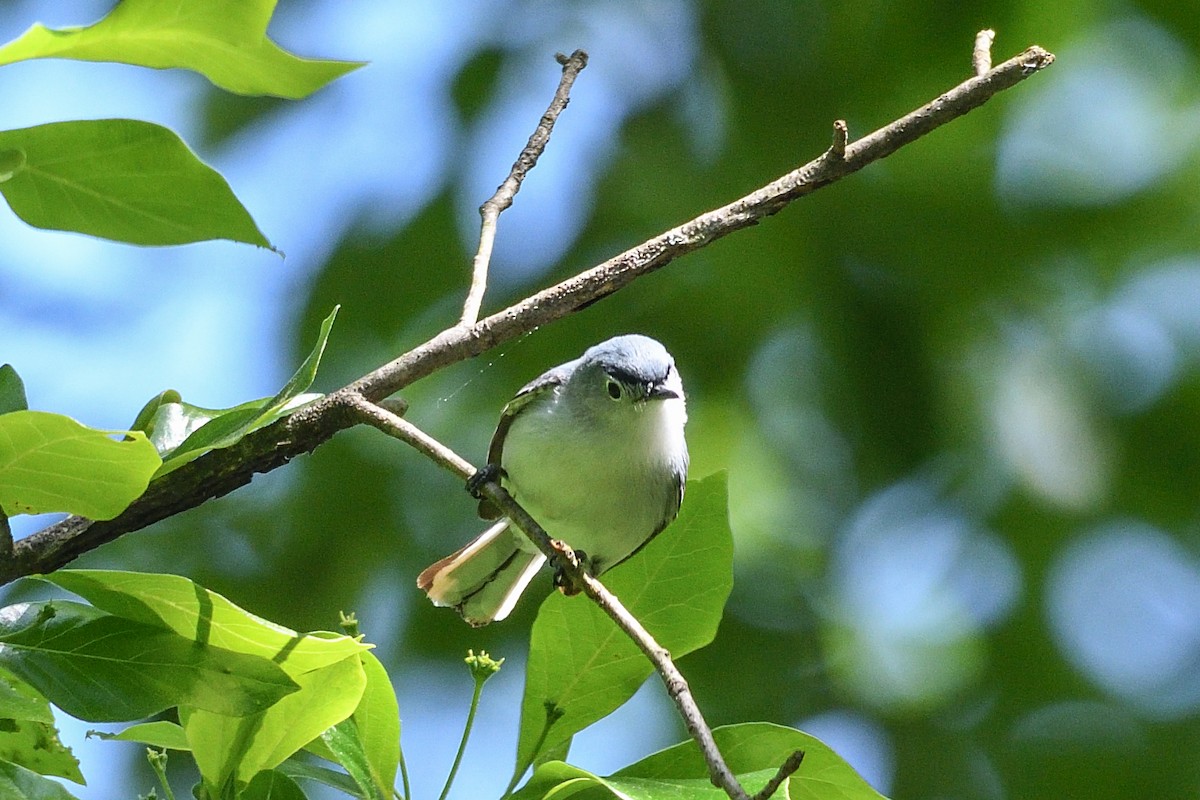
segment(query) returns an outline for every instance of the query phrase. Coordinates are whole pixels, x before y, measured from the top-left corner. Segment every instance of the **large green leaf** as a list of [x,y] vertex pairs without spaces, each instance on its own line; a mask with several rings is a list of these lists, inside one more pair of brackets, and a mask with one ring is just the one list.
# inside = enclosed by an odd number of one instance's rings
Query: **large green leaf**
[[0,798],[7,800],[75,800],[74,796],[58,783],[16,764],[0,761]]
[[[589,800],[723,800],[729,796],[710,782],[708,778],[671,778],[656,780],[634,777],[622,778],[612,777],[604,778],[572,765],[559,761],[550,761],[538,767],[527,784],[515,794],[513,800],[540,800],[551,797],[558,800],[574,797]],[[744,787],[761,786],[775,774],[776,769],[766,769],[736,776]],[[781,789],[779,794],[773,796],[782,799],[794,797]]]
[[122,511],[145,490],[150,478],[161,463],[158,454],[143,434],[134,431],[122,442],[110,438],[109,432],[89,428],[67,417],[40,411],[17,411],[0,416],[0,508],[8,515],[53,512],[66,512],[94,519],[110,519]]
[[31,686],[6,672],[0,671],[0,760],[18,764],[42,775],[50,775],[67,778],[81,784],[83,780],[78,761],[67,746],[61,743],[48,701]]
[[9,364],[2,364],[0,368],[0,414],[27,409],[27,401],[23,382],[13,367]]
[[[793,729],[766,723],[752,723],[713,729],[714,738],[729,768],[750,796],[757,793],[777,772],[780,765],[797,749],[805,753],[801,766],[773,796],[795,800],[883,800],[881,796],[839,756],[818,739]],[[563,762],[549,762],[538,767],[531,779],[515,796],[515,800],[528,800],[552,796],[559,799],[580,795],[590,798],[615,798],[639,800],[720,800],[728,795],[710,783],[708,768],[696,744],[689,740],[650,756],[603,778]]]
[[[561,747],[578,731],[613,711],[631,697],[653,669],[637,647],[595,604],[582,597],[566,597],[555,592],[542,604],[532,630],[518,746],[518,765],[525,765]],[[630,560],[603,576],[606,585],[670,653],[678,657],[709,643],[715,635],[732,583],[732,539],[727,519],[725,474],[719,474],[688,484],[687,497],[678,519]],[[546,731],[548,708],[559,715]]]
[[180,720],[202,776],[209,787],[223,787],[231,778],[245,782],[260,770],[274,768],[326,730],[349,717],[359,704],[366,681],[360,657],[356,654],[339,662],[295,677],[299,690],[254,716],[240,718],[193,708],[180,708]]
[[0,153],[20,154],[20,166],[0,177],[0,190],[15,214],[37,228],[72,231],[139,245],[171,245],[223,238],[265,247],[271,246],[220,174],[202,162],[172,130],[148,122],[124,119],[103,119],[52,123],[23,129],[0,131]]
[[266,659],[199,644],[162,628],[110,615],[84,604],[63,601],[18,604],[0,610],[0,664],[36,688],[53,703],[73,716],[90,721],[125,721],[143,718],[181,703],[233,716],[251,714],[273,704],[298,687],[279,666]]
[[251,401],[226,409],[208,409],[182,402],[177,392],[169,390],[153,398],[138,414],[134,427],[146,433],[165,461],[156,475],[166,474],[211,450],[231,446],[249,433],[273,423],[322,395],[305,393],[313,382],[340,306],[335,306],[322,323],[316,343],[299,367],[275,396]]
[[[830,748],[818,739],[795,729],[767,723],[750,723],[714,728],[714,738],[729,768],[737,775],[767,770],[764,781],[743,784],[751,794],[757,792],[761,786],[795,750],[802,750],[805,754],[801,766],[791,777],[787,796],[795,800],[880,800],[881,796],[848,764]],[[648,779],[656,781],[671,781],[683,779],[708,779],[708,770],[696,743],[686,741],[648,757],[613,774],[609,780]]]
[[106,612],[143,624],[165,628],[184,638],[232,652],[255,656],[274,662],[293,677],[330,665],[367,650],[370,646],[344,635],[324,635],[302,634],[258,617],[242,609],[221,595],[205,588],[182,576],[105,570],[60,570],[40,579],[57,585],[84,598]]
[[36,58],[67,58],[79,60],[119,62],[155,68],[182,68],[196,71],[221,88],[244,95],[271,95],[288,98],[302,98],[359,66],[363,63],[301,58],[281,49],[266,36],[266,29],[276,4],[275,0],[124,0],[99,22],[89,26],[53,30],[36,23],[19,38],[0,48],[0,65]]

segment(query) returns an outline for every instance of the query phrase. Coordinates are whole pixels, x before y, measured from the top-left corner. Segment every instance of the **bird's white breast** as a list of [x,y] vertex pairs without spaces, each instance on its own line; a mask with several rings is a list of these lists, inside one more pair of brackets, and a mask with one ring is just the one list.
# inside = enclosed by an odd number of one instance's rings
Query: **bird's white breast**
[[555,396],[517,416],[506,436],[501,460],[513,495],[554,536],[610,565],[628,556],[662,525],[664,513],[678,493],[678,477],[686,449],[683,436],[686,413],[683,399],[653,401],[614,409],[617,413],[587,420],[587,424],[565,412]]

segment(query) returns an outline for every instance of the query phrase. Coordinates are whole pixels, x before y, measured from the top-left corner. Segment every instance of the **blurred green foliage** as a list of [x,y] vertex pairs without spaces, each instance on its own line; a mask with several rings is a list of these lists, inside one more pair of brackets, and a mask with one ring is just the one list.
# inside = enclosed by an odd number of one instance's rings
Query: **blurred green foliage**
[[[1200,789],[1190,745],[1200,734],[1200,513],[1200,259],[1197,255],[1197,16],[1179,3],[794,3],[778,0],[748,6],[726,1],[699,4],[690,76],[619,121],[617,142],[595,176],[582,230],[547,275],[497,276],[486,312],[755,188],[827,147],[832,119],[847,118],[853,139],[922,104],[967,76],[974,31],[995,27],[997,61],[1035,41],[1059,55],[1054,68],[880,163],[553,326],[412,386],[410,418],[470,458],[481,459],[499,408],[531,376],[618,332],[643,331],[668,344],[688,385],[694,478],[727,468],[736,554],[734,591],[715,642],[681,663],[711,723],[770,721],[813,730],[845,755],[838,733],[857,733],[876,788],[900,798],[1188,797]],[[439,676],[470,647],[513,658],[524,652],[541,582],[506,623],[475,631],[425,602],[413,584],[418,569],[474,535],[473,504],[453,479],[371,431],[352,431],[246,489],[88,555],[86,563],[180,572],[268,618],[301,630],[331,627],[339,609],[356,609],[386,666],[408,676],[402,692],[460,704],[464,695]],[[462,135],[436,193],[392,231],[352,229],[303,289],[290,364],[299,362],[330,306],[343,304],[317,388],[331,390],[456,320],[473,244],[458,212],[469,139]],[[495,75],[530,57],[541,39],[467,52],[442,90],[456,100],[463,135],[504,89]],[[211,104],[213,137],[258,119],[247,100]],[[594,51],[574,98],[599,90],[589,79],[603,53]],[[516,20],[537,10],[514,4]]]

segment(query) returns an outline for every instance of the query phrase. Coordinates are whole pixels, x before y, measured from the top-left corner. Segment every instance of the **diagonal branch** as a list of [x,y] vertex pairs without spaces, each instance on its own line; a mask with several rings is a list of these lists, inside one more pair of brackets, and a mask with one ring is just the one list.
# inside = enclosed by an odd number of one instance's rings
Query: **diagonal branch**
[[225,449],[216,450],[151,483],[145,494],[115,519],[101,522],[70,517],[16,543],[12,560],[0,564],[0,584],[24,575],[53,571],[99,545],[227,493],[250,482],[255,473],[270,471],[317,447],[337,432],[360,421],[345,405],[346,395],[355,394],[377,402],[441,368],[474,356],[563,317],[613,293],[637,279],[738,230],[754,225],[797,199],[886,156],[977,107],[1053,63],[1054,55],[1035,45],[984,74],[969,79],[924,106],[845,147],[840,129],[829,152],[730,204],[702,215],[466,328],[457,325],[311,405]]
[[[690,734],[697,743],[707,763],[712,784],[722,789],[734,800],[751,800],[724,760],[683,675],[675,665],[669,653],[601,582],[587,572],[565,544],[552,539],[497,481],[489,481],[478,487],[480,494],[487,498],[545,554],[555,568],[600,607],[639,648],[655,667],[680,713]],[[466,481],[475,475],[475,468],[450,449],[402,418],[358,395],[347,395],[343,402],[366,423],[411,445],[440,466]],[[779,772],[753,800],[766,800],[790,774],[799,767],[803,754],[796,751],[780,768]]]
[[526,175],[533,169],[548,143],[555,122],[569,102],[569,93],[577,76],[587,65],[588,56],[583,50],[577,50],[569,57],[560,54],[556,57],[563,68],[560,83],[549,106],[512,167],[508,176],[498,187],[493,196],[483,203],[479,209],[482,219],[479,246],[473,261],[472,279],[459,325],[463,327],[473,326],[478,320],[486,287],[490,261],[499,215],[510,207]]

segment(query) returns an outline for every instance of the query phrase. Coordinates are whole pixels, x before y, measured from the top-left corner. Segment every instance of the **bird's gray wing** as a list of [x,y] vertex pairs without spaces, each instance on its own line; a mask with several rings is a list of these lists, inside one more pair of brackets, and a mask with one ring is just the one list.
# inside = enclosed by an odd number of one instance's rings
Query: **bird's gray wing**
[[[519,413],[531,403],[555,390],[564,383],[577,361],[572,361],[549,370],[522,387],[503,409],[488,449],[487,462],[489,467],[501,468],[504,442],[512,422]],[[499,510],[484,498],[479,504],[478,513],[482,519],[497,519],[500,515]]]

